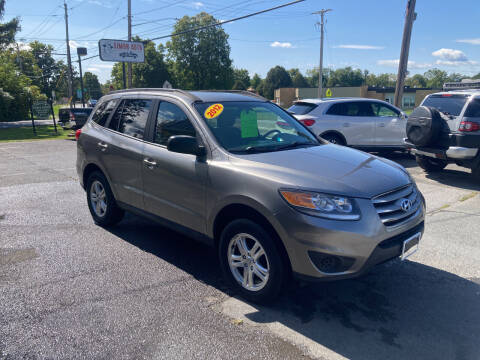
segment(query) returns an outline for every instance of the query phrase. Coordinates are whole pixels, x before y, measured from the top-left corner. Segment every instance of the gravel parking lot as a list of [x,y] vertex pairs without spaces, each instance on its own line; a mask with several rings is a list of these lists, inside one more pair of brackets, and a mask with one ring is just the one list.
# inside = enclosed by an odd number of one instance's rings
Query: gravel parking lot
[[230,296],[221,278],[215,252],[211,249],[153,223],[129,214],[116,228],[106,230],[93,224],[75,171],[76,143],[70,140],[44,141],[0,144],[0,359],[89,358],[121,358],[286,359],[310,358],[331,359],[480,359],[480,184],[475,184],[464,169],[451,165],[442,174],[426,176],[410,157],[399,155],[390,157],[410,170],[427,201],[426,232],[419,251],[406,262],[397,261],[376,267],[371,273],[359,279],[328,283],[304,285],[294,288],[272,307],[259,307]]

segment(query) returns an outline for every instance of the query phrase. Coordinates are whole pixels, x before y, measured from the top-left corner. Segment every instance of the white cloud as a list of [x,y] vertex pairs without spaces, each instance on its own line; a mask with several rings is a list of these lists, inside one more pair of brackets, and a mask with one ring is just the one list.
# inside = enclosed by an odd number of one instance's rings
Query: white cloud
[[[432,63],[420,63],[413,61],[408,61],[408,68],[413,69],[423,69],[427,68],[432,67]],[[399,59],[392,59],[390,60],[378,60],[377,63],[378,65],[383,66],[394,67],[398,67],[399,63]]]
[[474,45],[480,45],[480,38],[473,38],[471,39],[459,39],[455,41],[461,43],[466,43]]
[[84,47],[88,48],[90,45],[90,43],[88,42],[78,42],[74,40],[70,40],[69,43],[70,47],[73,49],[75,49],[79,47]]
[[432,55],[441,59],[451,61],[466,61],[468,60],[466,56],[462,51],[453,49],[442,48],[438,50],[433,52],[432,51]]
[[361,50],[380,50],[385,48],[383,46],[365,45],[346,44],[341,44],[343,45],[334,46],[334,48],[352,49]]
[[291,48],[293,47],[291,43],[289,42],[280,42],[276,41],[272,43],[269,45],[272,47]]
[[199,8],[204,7],[204,4],[202,2],[196,1],[198,2],[194,2],[192,5],[197,9],[201,9]]
[[471,60],[464,60],[460,61],[450,60],[436,60],[436,64],[438,65],[451,66],[473,65],[478,65],[479,63],[479,62]]

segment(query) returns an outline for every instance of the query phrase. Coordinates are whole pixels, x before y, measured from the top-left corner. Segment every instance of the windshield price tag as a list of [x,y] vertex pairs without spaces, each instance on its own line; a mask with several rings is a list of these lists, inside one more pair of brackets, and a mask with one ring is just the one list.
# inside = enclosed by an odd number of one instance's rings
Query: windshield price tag
[[222,104],[213,104],[206,109],[204,115],[206,119],[212,119],[218,116],[222,113],[224,108]]

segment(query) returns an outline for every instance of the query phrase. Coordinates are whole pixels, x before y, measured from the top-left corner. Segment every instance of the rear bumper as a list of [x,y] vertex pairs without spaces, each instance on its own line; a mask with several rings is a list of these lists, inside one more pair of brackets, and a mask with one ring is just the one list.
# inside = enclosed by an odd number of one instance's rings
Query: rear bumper
[[[446,149],[433,148],[423,147],[417,147],[405,139],[405,141],[407,148],[410,148],[411,153],[415,155],[421,155],[439,159],[447,160],[450,159],[456,160],[460,159],[465,160],[469,160],[475,158],[479,152],[480,144],[476,144],[476,147],[462,146],[452,145],[452,142],[450,146]],[[451,134],[451,139],[457,139],[453,143],[460,143],[465,142],[464,137],[460,136],[456,138],[455,134]],[[468,140],[469,145],[473,145],[473,140]]]

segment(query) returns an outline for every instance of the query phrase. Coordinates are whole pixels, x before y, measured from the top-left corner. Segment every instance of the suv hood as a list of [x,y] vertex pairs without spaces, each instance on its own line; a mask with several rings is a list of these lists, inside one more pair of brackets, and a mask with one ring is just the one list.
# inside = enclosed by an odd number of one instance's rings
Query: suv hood
[[237,169],[278,183],[279,187],[295,188],[362,198],[371,198],[375,196],[406,185],[411,182],[407,171],[401,166],[389,160],[377,157],[358,150],[331,144],[273,152],[244,155],[236,155],[229,160]]

